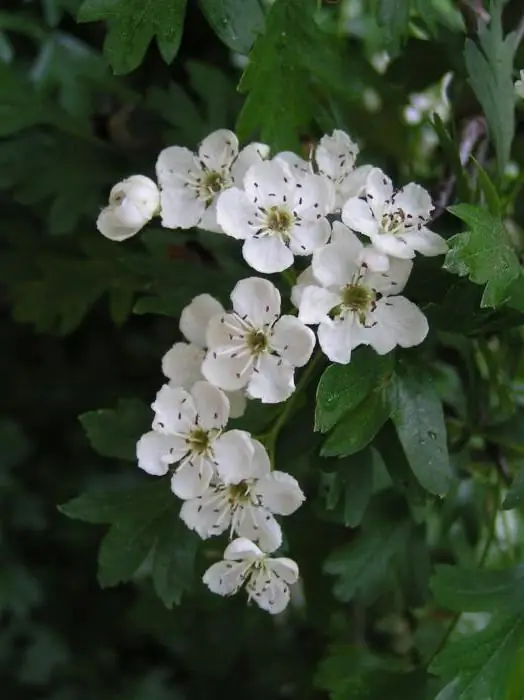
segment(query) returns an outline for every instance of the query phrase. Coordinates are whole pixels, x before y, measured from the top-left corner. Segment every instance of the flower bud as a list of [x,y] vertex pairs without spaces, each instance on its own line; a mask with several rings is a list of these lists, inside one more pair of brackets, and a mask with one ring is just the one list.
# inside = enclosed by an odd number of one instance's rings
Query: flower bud
[[97,228],[104,236],[114,241],[122,241],[136,234],[158,213],[160,201],[159,191],[155,182],[149,178],[141,175],[133,175],[114,186],[110,192],[109,205],[102,210],[97,220]]

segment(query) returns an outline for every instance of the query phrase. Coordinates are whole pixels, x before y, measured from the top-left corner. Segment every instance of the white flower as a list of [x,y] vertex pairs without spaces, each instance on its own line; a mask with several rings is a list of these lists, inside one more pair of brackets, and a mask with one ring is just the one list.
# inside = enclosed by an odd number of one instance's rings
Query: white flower
[[196,154],[186,148],[175,146],[164,149],[159,155],[156,166],[157,177],[161,188],[161,207],[162,225],[168,228],[190,228],[195,226],[214,231],[220,231],[216,221],[216,202],[218,194],[234,185],[240,185],[248,168],[269,155],[269,149],[266,145],[257,143],[251,144],[239,153],[238,139],[234,133],[228,130],[221,129],[211,133],[202,141]]
[[293,315],[280,316],[281,298],[275,286],[267,280],[254,277],[239,281],[231,293],[233,312],[214,317],[208,325],[207,334],[208,351],[202,367],[202,373],[209,382],[225,390],[231,391],[246,387],[247,397],[260,399],[264,403],[276,403],[286,400],[294,390],[294,369],[307,363],[312,353],[315,342],[314,333]]
[[[224,308],[216,299],[208,294],[197,295],[182,311],[179,324],[180,331],[189,342],[179,342],[174,344],[162,358],[162,370],[165,376],[170,380],[169,385],[190,390],[193,385],[204,378],[201,371],[206,349],[206,332],[209,322],[214,316],[224,313]],[[246,399],[243,391],[227,392],[230,405],[230,417],[235,418],[244,414],[246,403]]]
[[257,271],[267,273],[279,272],[291,266],[295,255],[308,255],[326,244],[330,234],[330,227],[326,215],[332,210],[333,192],[327,181],[319,175],[296,173],[281,158],[265,161],[251,167],[244,178],[244,191],[235,187],[223,192],[217,202],[217,220],[225,233],[235,238],[243,240],[243,256],[247,263]]
[[252,598],[261,608],[273,614],[281,613],[286,607],[290,600],[289,586],[295,583],[298,579],[299,573],[297,564],[292,560],[284,557],[276,558],[270,558],[248,539],[244,538],[238,538],[229,544],[224,553],[224,560],[214,564],[204,573],[203,581],[212,592],[224,596],[234,595],[244,583],[250,601]]
[[516,96],[521,99],[524,99],[524,70],[520,70],[520,79],[516,80],[514,85]]
[[360,196],[364,191],[367,178],[372,169],[370,165],[355,167],[355,163],[360,149],[343,130],[334,130],[332,134],[323,136],[320,141],[315,152],[315,158],[319,172],[333,183],[336,193],[335,208],[340,209],[348,198]]
[[272,552],[282,544],[282,534],[280,526],[273,515],[290,515],[303,503],[305,497],[297,481],[289,474],[278,471],[271,472],[270,460],[263,444],[249,437],[253,451],[251,459],[241,461],[223,458],[220,452],[227,446],[228,434],[226,434],[214,450],[219,465],[217,469],[218,477],[203,495],[195,499],[185,501],[179,515],[189,528],[195,530],[203,539],[220,534],[228,529],[233,533],[255,541],[266,552]]
[[[220,454],[223,459],[247,459],[250,455],[250,445],[241,431],[222,432],[229,418],[229,402],[224,393],[207,382],[201,381],[195,384],[189,392],[179,387],[163,386],[158,393],[152,407],[155,412],[153,423],[153,432],[142,437],[137,446],[137,453],[140,467],[149,473],[159,475],[167,473],[169,464],[177,464],[170,483],[173,492],[182,499],[196,498],[207,490],[217,467],[216,447],[224,437],[228,436],[225,445],[220,448]],[[166,465],[165,469],[161,468],[162,463]]]
[[342,220],[350,228],[369,237],[377,250],[392,257],[407,259],[413,258],[416,251],[428,256],[438,255],[447,251],[447,244],[442,237],[426,228],[433,208],[430,196],[425,189],[414,183],[410,183],[398,191],[394,191],[391,180],[378,168],[373,168],[369,175],[366,184],[366,199],[352,198],[347,201],[342,210]]
[[98,217],[96,225],[99,231],[106,237],[114,241],[120,242],[135,235],[159,212],[160,196],[157,186],[150,178],[140,175],[134,175],[115,185],[111,190],[109,198],[109,205],[102,210]]
[[317,335],[321,347],[330,360],[343,364],[350,363],[352,349],[362,344],[370,345],[380,354],[388,354],[396,345],[410,347],[421,343],[428,333],[427,320],[419,308],[403,296],[398,296],[407,282],[412,266],[412,261],[392,259],[386,272],[375,272],[359,261],[363,260],[363,247],[358,238],[342,225],[334,226],[332,242],[313,255],[312,269],[318,285],[305,286],[299,295],[299,318],[309,324],[319,324]]

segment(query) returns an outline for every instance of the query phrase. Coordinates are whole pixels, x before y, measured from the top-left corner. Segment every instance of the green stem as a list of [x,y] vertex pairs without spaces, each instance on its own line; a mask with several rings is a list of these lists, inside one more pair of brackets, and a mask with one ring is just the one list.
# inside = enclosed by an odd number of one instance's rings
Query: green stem
[[265,444],[271,461],[272,466],[274,466],[275,452],[276,442],[280,431],[289,417],[299,397],[309,383],[322,357],[322,353],[318,350],[305,369],[298,383],[294,392],[285,404],[282,411],[276,420],[270,431],[264,436],[262,436],[262,440]]
[[[494,540],[496,529],[496,521],[499,510],[500,500],[500,489],[498,483],[495,492],[495,501],[489,524],[488,535],[478,562],[478,568],[482,568],[484,565]],[[453,617],[446,631],[437,647],[426,662],[426,667],[429,668],[431,664],[436,657],[443,649],[446,645],[450,637],[456,628],[461,617],[462,613],[458,612]]]

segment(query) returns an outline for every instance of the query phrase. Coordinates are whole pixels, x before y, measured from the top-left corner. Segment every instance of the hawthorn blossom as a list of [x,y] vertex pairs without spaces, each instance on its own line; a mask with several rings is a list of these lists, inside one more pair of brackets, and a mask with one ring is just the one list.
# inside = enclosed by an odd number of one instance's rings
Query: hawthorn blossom
[[162,225],[168,228],[191,228],[195,226],[214,231],[220,231],[216,221],[216,201],[219,194],[234,185],[241,185],[244,176],[250,166],[260,162],[269,155],[269,148],[263,144],[253,143],[239,152],[238,140],[235,134],[228,130],[222,129],[211,133],[202,141],[196,154],[184,147],[172,146],[161,151],[156,164],[157,177],[161,190],[161,209]]
[[[201,369],[206,352],[206,332],[208,324],[212,317],[225,312],[223,307],[215,298],[208,294],[202,294],[195,297],[182,311],[179,324],[179,329],[188,342],[177,342],[166,352],[162,359],[162,372],[170,380],[169,385],[173,387],[181,387],[188,390],[198,381],[204,379]],[[243,391],[227,392],[230,405],[230,417],[235,418],[244,414],[246,403],[246,399]]]
[[234,595],[245,583],[245,588],[248,594],[248,600],[253,600],[263,609],[272,614],[281,613],[288,605],[290,598],[289,586],[293,584],[298,580],[299,574],[298,566],[293,560],[283,557],[271,558],[252,542],[246,538],[241,537],[230,543],[224,553],[224,560],[212,565],[204,574],[203,581],[212,592],[224,596]]
[[410,183],[398,191],[394,191],[391,180],[379,168],[373,168],[366,181],[366,200],[354,197],[348,200],[342,210],[342,220],[351,229],[368,237],[377,250],[394,258],[409,259],[414,258],[416,250],[429,257],[445,253],[448,245],[442,237],[426,228],[433,209],[431,198],[425,189],[414,183]]
[[168,473],[170,464],[176,464],[171,480],[171,490],[182,499],[196,498],[207,490],[217,468],[216,447],[226,435],[227,439],[220,449],[221,458],[236,460],[250,458],[249,445],[241,431],[223,432],[229,417],[229,402],[224,393],[207,382],[201,381],[195,384],[189,392],[179,387],[172,387],[166,384],[160,389],[152,406],[155,414],[151,431],[142,436],[137,445],[138,466],[151,474],[160,476]]
[[342,223],[334,226],[332,242],[313,255],[312,271],[317,284],[306,286],[293,296],[299,301],[299,319],[308,324],[319,324],[317,333],[320,346],[331,361],[343,364],[350,363],[352,349],[362,344],[371,345],[379,355],[389,353],[396,345],[410,347],[421,343],[427,335],[428,325],[426,318],[417,306],[403,296],[399,296],[407,281],[412,267],[411,260],[391,259],[388,271],[371,271],[366,263],[362,243]]
[[237,239],[244,240],[242,252],[245,260],[255,270],[266,273],[280,272],[293,265],[294,255],[309,255],[327,242],[330,234],[330,227],[326,216],[332,209],[333,191],[326,179],[314,174],[296,174],[282,158],[253,165],[248,171],[244,179],[244,191],[235,186],[222,193],[217,202],[217,220],[225,233]]
[[160,201],[160,195],[156,184],[150,178],[140,175],[134,175],[114,185],[109,196],[109,204],[99,214],[96,224],[98,229],[103,235],[111,240],[120,242],[135,235],[158,213]]
[[265,279],[253,277],[238,282],[231,294],[233,312],[215,316],[210,322],[207,329],[207,341],[208,351],[202,366],[202,373],[207,380],[223,390],[234,391],[245,387],[247,397],[259,399],[264,403],[276,403],[286,400],[294,390],[294,369],[306,364],[311,356],[315,342],[315,334],[293,315],[280,315],[281,303],[280,293],[272,283]]
[[289,515],[299,508],[305,497],[296,479],[284,472],[272,471],[268,455],[263,445],[246,434],[252,448],[251,460],[234,461],[229,457],[222,457],[221,451],[228,448],[228,433],[215,448],[215,455],[218,462],[217,477],[202,496],[184,502],[179,515],[189,528],[196,531],[203,539],[220,534],[226,530],[254,541],[266,552],[272,552],[282,544],[282,530],[273,515]]

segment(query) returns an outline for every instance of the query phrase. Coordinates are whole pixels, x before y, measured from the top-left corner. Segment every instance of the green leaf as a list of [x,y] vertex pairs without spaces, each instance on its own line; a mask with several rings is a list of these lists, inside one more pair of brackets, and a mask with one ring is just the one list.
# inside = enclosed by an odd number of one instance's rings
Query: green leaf
[[23,75],[18,73],[5,63],[0,62],[0,137],[4,137],[37,124],[53,122],[55,114],[35,92],[30,84]]
[[516,508],[522,508],[524,505],[524,468],[521,466],[515,477],[511,487],[506,496],[502,505],[504,509],[508,510]]
[[470,230],[456,235],[449,239],[450,249],[446,256],[445,268],[461,276],[467,275],[474,283],[486,285],[481,302],[481,307],[493,307],[500,306],[508,299],[510,285],[519,275],[520,265],[502,220],[477,207],[467,204],[460,204],[449,208],[454,215],[466,222]]
[[432,377],[428,374],[424,374],[412,367],[407,366],[395,377],[391,393],[394,397],[392,419],[412,471],[422,486],[433,494],[445,495],[451,483],[452,473],[450,468],[442,404],[434,387]]
[[411,0],[376,0],[376,12],[377,20],[383,31],[382,37],[388,50],[392,56],[396,55],[399,51],[404,40],[408,32],[409,24],[410,6]]
[[361,531],[354,541],[330,555],[324,565],[324,572],[337,576],[338,580],[334,587],[334,595],[343,602],[351,601],[356,595],[364,596],[368,599],[375,591],[389,569],[393,558],[400,553],[411,526],[408,514],[385,507],[381,501],[380,506],[366,516]]
[[479,32],[479,47],[470,39],[466,39],[465,52],[465,59],[470,83],[484,111],[496,152],[499,175],[503,174],[505,166],[509,159],[515,128],[515,94],[513,82],[513,66],[517,43],[516,36],[514,32],[503,38],[502,18],[503,0],[494,0],[491,5],[491,22],[482,26]]
[[340,45],[335,37],[329,37],[317,25],[314,18],[316,3],[312,0],[276,0],[272,5],[267,16],[265,32],[259,36],[249,56],[249,62],[239,84],[239,90],[247,96],[237,122],[237,131],[241,139],[247,139],[259,130],[262,141],[269,143],[275,150],[299,149],[299,134],[311,121],[315,112],[314,90],[311,84],[312,77],[318,77],[324,85],[335,82],[339,88],[348,76],[341,59]]
[[458,679],[447,689],[446,700],[478,700],[483,697],[492,700],[506,700],[510,697],[509,690],[514,674],[519,672],[519,666],[522,662],[522,653],[524,646],[524,609],[517,613],[494,615],[487,627],[475,634],[471,635],[447,645],[432,663],[430,670],[449,679]]
[[326,457],[333,456],[346,456],[354,454],[368,445],[388,419],[390,415],[390,408],[381,390],[374,390],[353,410],[345,414],[326,439],[321,450],[321,455]]
[[61,506],[59,510],[69,517],[93,523],[108,523],[112,525],[100,545],[98,579],[102,587],[111,587],[131,579],[143,563],[151,558],[151,573],[154,589],[167,607],[180,602],[183,591],[191,587],[196,549],[198,540],[181,522],[179,516],[179,503],[170,490],[168,482],[163,478],[152,483],[125,490],[101,493],[97,492],[84,494]]
[[345,365],[332,364],[324,372],[318,385],[317,391],[315,417],[315,429],[326,433],[342,418],[344,414],[358,406],[372,390],[379,386],[391,371],[392,367],[392,356],[380,356],[368,347],[361,347],[355,351],[349,364]]
[[87,435],[92,447],[100,454],[104,456],[133,461],[136,459],[136,443],[140,436],[151,427],[151,413],[147,406],[137,399],[120,399],[116,409],[102,409],[82,414],[79,419]]
[[186,5],[186,0],[85,0],[78,11],[78,22],[87,22],[103,20],[108,24],[108,30],[104,45],[104,54],[116,74],[128,73],[138,67],[142,61],[150,43],[155,37],[161,54],[166,63],[171,63],[178,51],[181,41]]
[[[371,449],[367,449],[356,455],[335,460],[331,460],[334,471],[324,475],[330,477],[326,483],[328,487],[326,509],[331,510],[336,510],[339,517],[346,527],[357,527],[361,522],[373,491],[373,465],[374,457]],[[320,467],[324,466],[319,462]]]
[[510,568],[499,570],[466,569],[456,566],[441,565],[436,567],[435,573],[431,581],[431,588],[438,602],[446,608],[459,612],[473,612],[490,611],[517,606],[522,608],[524,592],[524,565],[520,565]]
[[199,0],[200,6],[205,17],[219,38],[232,50],[245,55],[249,52],[257,35],[262,31],[264,24],[264,12],[260,0]]

